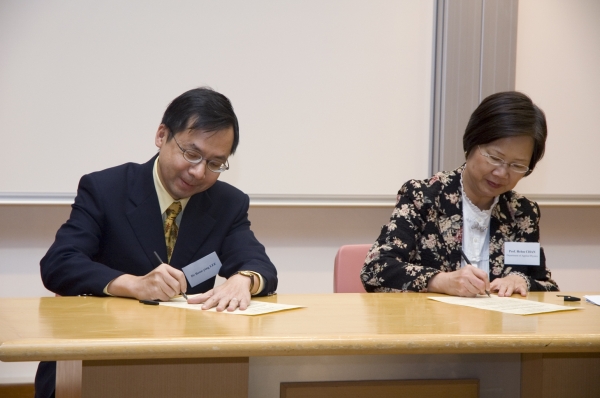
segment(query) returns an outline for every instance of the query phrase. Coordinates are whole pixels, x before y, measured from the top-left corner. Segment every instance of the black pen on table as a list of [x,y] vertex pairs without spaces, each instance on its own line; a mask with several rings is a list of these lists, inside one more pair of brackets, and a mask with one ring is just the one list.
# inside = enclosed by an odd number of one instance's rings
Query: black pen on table
[[[460,251],[461,255],[467,264],[473,266],[469,259],[468,259],[466,255],[462,249],[461,247]],[[490,293],[488,290],[485,290],[485,292],[489,298],[490,296],[491,298]]]
[[[163,262],[164,263],[156,251],[154,251],[154,253],[156,257],[162,265]],[[187,300],[188,298],[186,294],[187,293],[181,292],[181,294],[184,298],[185,299]]]

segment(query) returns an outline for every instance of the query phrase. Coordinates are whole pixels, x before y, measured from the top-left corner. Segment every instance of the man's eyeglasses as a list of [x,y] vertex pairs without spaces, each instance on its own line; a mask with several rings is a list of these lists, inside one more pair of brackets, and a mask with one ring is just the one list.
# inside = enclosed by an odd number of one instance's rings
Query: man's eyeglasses
[[507,165],[509,169],[515,172],[523,174],[529,172],[529,167],[522,164],[516,163],[508,163],[503,159],[499,157],[489,154],[485,152],[478,145],[478,148],[482,156],[486,158],[487,162],[495,166]]
[[206,159],[198,152],[194,150],[186,149],[182,148],[176,139],[174,134],[173,138],[181,151],[183,156],[185,160],[193,164],[198,164],[205,160],[207,161],[207,168],[211,171],[217,173],[221,173],[229,169],[229,165],[227,160],[224,162],[216,160],[210,160]]

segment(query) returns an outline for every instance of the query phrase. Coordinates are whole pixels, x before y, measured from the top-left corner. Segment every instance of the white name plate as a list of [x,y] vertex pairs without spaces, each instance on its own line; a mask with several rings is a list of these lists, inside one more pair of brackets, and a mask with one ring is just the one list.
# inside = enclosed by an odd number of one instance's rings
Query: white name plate
[[217,275],[222,265],[216,253],[213,252],[208,255],[182,268],[182,269],[191,287],[194,287],[203,282]]
[[515,265],[540,266],[540,244],[536,242],[535,243],[529,242],[504,242],[504,261],[506,265]]

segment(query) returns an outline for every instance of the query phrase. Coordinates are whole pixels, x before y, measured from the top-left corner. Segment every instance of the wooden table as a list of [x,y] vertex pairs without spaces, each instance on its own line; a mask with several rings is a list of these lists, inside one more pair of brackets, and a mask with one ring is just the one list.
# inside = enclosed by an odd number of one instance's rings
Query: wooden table
[[[393,354],[522,353],[522,397],[560,396],[566,390],[570,396],[578,396],[577,391],[600,392],[600,307],[584,302],[565,303],[554,293],[531,293],[526,299],[579,307],[583,310],[524,316],[506,314],[440,303],[426,298],[435,294],[363,294],[277,295],[259,300],[307,306],[305,308],[258,316],[239,316],[139,304],[136,300],[114,298],[74,297],[0,299],[0,361],[58,360],[57,397],[96,396],[114,396],[115,391],[126,391],[127,396],[173,395],[173,383],[182,393],[201,390],[208,396],[245,396],[248,382],[248,356]],[[562,293],[582,297],[584,293]]]

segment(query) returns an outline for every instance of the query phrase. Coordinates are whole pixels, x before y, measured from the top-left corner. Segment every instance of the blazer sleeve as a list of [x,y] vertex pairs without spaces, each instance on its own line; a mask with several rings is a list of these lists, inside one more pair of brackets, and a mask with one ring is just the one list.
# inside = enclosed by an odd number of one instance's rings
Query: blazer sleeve
[[110,281],[123,274],[123,273],[93,260],[99,251],[104,227],[104,211],[100,198],[100,190],[96,186],[93,177],[88,175],[81,177],[74,203],[68,221],[59,228],[54,242],[40,263],[42,281],[47,289],[55,293],[68,296],[79,295],[89,295],[104,296],[103,289]]
[[276,291],[278,282],[276,269],[266,253],[264,246],[259,242],[250,228],[251,223],[248,218],[249,198],[247,194],[241,194],[242,198],[233,221],[224,239],[219,256],[222,263],[222,267],[219,273],[222,277],[229,278],[238,271],[243,270],[253,271],[259,273],[263,278],[264,285],[262,290],[257,296],[271,295]]
[[[415,291],[419,292],[426,291],[430,279],[442,270],[438,267],[421,265],[420,251],[416,248],[423,236],[423,229],[429,216],[429,211],[434,211],[431,206],[432,201],[428,194],[423,190],[423,181],[411,180],[404,184],[398,194],[398,199],[388,224],[384,225],[377,240],[368,253],[366,260],[361,272],[361,279],[366,291],[371,292]],[[426,235],[431,239],[433,246],[437,245],[437,234]]]

